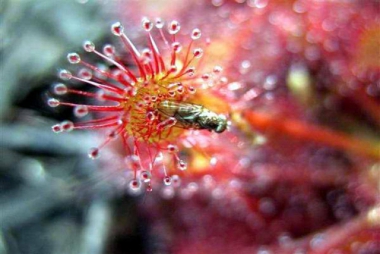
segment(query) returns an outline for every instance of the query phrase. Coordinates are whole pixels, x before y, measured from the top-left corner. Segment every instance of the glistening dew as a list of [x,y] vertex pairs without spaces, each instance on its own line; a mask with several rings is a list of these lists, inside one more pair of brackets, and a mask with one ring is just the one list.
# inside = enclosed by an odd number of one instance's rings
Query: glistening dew
[[[186,140],[189,135],[195,135],[192,130],[196,129],[219,133],[227,129],[227,120],[225,116],[214,112],[201,105],[192,102],[196,95],[197,89],[205,89],[214,82],[218,82],[222,67],[216,66],[208,73],[198,74],[201,67],[204,48],[198,47],[199,43],[207,47],[207,43],[200,42],[201,32],[198,28],[193,29],[190,35],[190,40],[184,44],[177,40],[180,24],[176,21],[170,22],[165,32],[163,20],[159,19],[154,23],[144,17],[141,24],[147,35],[147,43],[148,47],[140,51],[124,32],[123,26],[118,22],[113,24],[111,28],[112,33],[120,39],[121,43],[128,52],[128,58],[117,52],[114,46],[107,44],[99,52],[92,41],[84,42],[83,47],[86,52],[92,53],[104,60],[105,65],[99,66],[86,61],[77,53],[68,53],[67,58],[69,63],[80,66],[76,75],[67,70],[59,70],[59,77],[63,80],[72,80],[81,82],[96,88],[96,92],[85,91],[70,87],[61,83],[54,86],[55,95],[75,94],[97,100],[100,105],[81,104],[59,100],[55,98],[48,99],[49,106],[56,107],[61,105],[73,107],[75,116],[83,117],[92,112],[95,119],[76,123],[65,121],[52,127],[53,131],[57,133],[77,129],[108,129],[109,133],[106,139],[97,147],[90,150],[89,157],[93,159],[98,158],[103,147],[116,138],[121,138],[126,155],[126,166],[134,172],[129,185],[132,190],[139,190],[143,182],[149,191],[153,190],[151,179],[154,174],[163,176],[164,185],[171,185],[174,179],[178,179],[178,175],[174,174],[176,169],[182,171],[187,169],[187,162],[180,158],[179,147]],[[152,31],[155,25],[158,38],[154,38]],[[126,65],[130,57],[133,62],[133,67]]]

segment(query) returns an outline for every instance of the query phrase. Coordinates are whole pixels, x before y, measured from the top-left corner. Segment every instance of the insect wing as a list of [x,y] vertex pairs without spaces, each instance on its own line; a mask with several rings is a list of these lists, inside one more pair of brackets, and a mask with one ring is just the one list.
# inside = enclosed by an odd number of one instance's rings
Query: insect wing
[[170,117],[174,117],[174,116],[178,110],[179,106],[179,103],[168,101],[164,101],[159,104],[158,109],[163,115]]
[[201,106],[189,103],[180,103],[169,101],[163,101],[159,106],[158,110],[164,115],[168,117],[175,117],[177,121],[176,126],[182,128],[188,129],[189,128],[199,128],[198,124],[195,120],[198,115],[202,112],[203,107]]
[[178,109],[177,114],[177,115],[184,119],[191,121],[193,119],[201,113],[202,113],[203,107],[198,105],[186,103],[183,104],[182,103]]
[[189,103],[180,103],[169,101],[162,101],[157,109],[163,114],[169,117],[175,117],[175,115],[179,115],[182,117],[190,116],[196,114],[201,111],[202,111],[202,106],[197,105]]

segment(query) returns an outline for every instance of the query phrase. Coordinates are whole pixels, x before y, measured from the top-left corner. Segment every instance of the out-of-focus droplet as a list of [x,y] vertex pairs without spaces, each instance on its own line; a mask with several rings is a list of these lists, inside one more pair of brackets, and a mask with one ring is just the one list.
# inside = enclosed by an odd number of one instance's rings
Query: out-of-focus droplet
[[85,41],[83,44],[83,47],[85,51],[89,52],[93,52],[95,50],[95,46],[93,42],[89,41]]
[[99,158],[100,154],[100,152],[98,148],[92,148],[90,149],[88,154],[89,158],[94,159],[95,159]]
[[167,186],[171,185],[172,183],[172,178],[169,176],[165,176],[163,180],[163,183]]

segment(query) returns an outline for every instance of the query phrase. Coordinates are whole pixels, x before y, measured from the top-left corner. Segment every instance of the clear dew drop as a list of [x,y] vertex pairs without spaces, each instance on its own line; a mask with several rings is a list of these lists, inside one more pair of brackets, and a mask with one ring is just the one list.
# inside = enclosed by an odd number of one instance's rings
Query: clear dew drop
[[195,68],[193,67],[191,67],[187,69],[185,73],[189,76],[189,77],[194,76],[195,72]]
[[126,123],[127,122],[123,119],[122,118],[118,119],[117,123],[118,125],[122,125]]
[[114,35],[119,36],[121,36],[123,34],[124,28],[121,24],[120,22],[118,22],[114,23],[111,27],[111,31]]
[[79,118],[83,117],[87,115],[89,111],[88,112],[88,107],[85,105],[79,105],[74,108],[74,115]]
[[93,42],[91,41],[86,41],[83,43],[83,47],[85,51],[89,52],[93,52],[95,50],[95,46]]
[[61,125],[60,124],[56,124],[51,127],[53,132],[55,133],[59,133],[63,131]]
[[228,78],[224,76],[222,78],[221,76],[219,83],[220,81],[220,84],[224,85],[228,84]]
[[143,18],[142,21],[142,26],[144,30],[148,32],[151,31],[154,25],[153,24],[148,18]]
[[137,87],[133,87],[130,91],[129,95],[132,96],[136,96],[138,92],[139,91]]
[[104,55],[109,56],[107,57],[111,57],[115,55],[115,47],[113,45],[107,44],[105,46],[104,44],[103,51]]
[[277,78],[275,75],[269,75],[268,78],[267,76],[263,85],[264,89],[267,90],[272,90],[276,88]]
[[143,49],[141,54],[141,58],[142,60],[145,64],[149,64],[152,60],[152,54],[150,50],[151,49],[146,49],[148,48],[144,49]]
[[113,131],[110,131],[108,135],[108,138],[111,140],[115,140],[117,137],[117,133],[114,129]]
[[179,160],[177,166],[178,169],[182,171],[186,170],[187,168],[187,163],[184,161],[183,160]]
[[91,148],[88,153],[89,158],[94,159],[95,159],[99,158],[100,154],[100,150],[97,148]]
[[177,34],[180,30],[180,24],[179,22],[174,20],[174,21],[171,22],[168,26],[168,30],[169,34],[173,34],[171,35]]
[[73,130],[74,128],[74,123],[70,121],[64,121],[61,123],[61,127],[63,131],[69,132]]
[[234,91],[241,89],[243,86],[243,84],[239,82],[231,82],[233,83],[229,83],[227,87],[229,89],[227,90]]
[[191,38],[194,40],[196,40],[200,38],[201,36],[201,30],[197,28],[196,28],[192,31]]
[[146,113],[146,117],[149,122],[150,122],[154,121],[156,117],[154,113],[155,112],[150,111]]
[[169,186],[172,184],[172,178],[169,176],[165,176],[163,180],[164,185]]
[[72,77],[72,75],[70,71],[63,69],[64,70],[60,70],[58,74],[59,78],[63,79],[64,80],[70,80]]
[[77,64],[81,61],[80,56],[76,53],[70,53],[67,55],[67,59],[70,64]]
[[215,166],[218,161],[219,160],[215,157],[212,157],[210,160],[210,164],[211,166]]
[[178,53],[182,50],[182,46],[179,42],[176,42],[172,43],[172,48],[174,52]]
[[192,86],[189,86],[187,89],[190,94],[195,94],[196,93],[196,89]]
[[140,178],[143,182],[147,183],[151,181],[151,179],[152,175],[150,171],[146,170],[143,170],[143,172],[142,170],[140,174]]
[[158,131],[162,131],[165,128],[169,128],[175,125],[177,122],[176,118],[172,117],[169,117],[169,118],[163,121],[158,124],[157,125],[157,129]]
[[157,18],[155,22],[155,24],[156,28],[161,29],[163,28],[164,24],[163,20],[161,18]]
[[58,107],[60,105],[60,101],[54,98],[49,98],[47,102],[50,107]]
[[145,104],[149,104],[151,100],[151,96],[150,95],[145,95],[143,98],[143,102],[144,100]]
[[141,185],[140,181],[136,180],[138,179],[134,179],[130,181],[129,184],[129,188],[133,191],[138,191],[140,189]]
[[201,78],[205,81],[209,80],[210,76],[210,74],[206,73],[202,75]]
[[143,57],[152,58],[152,53],[150,49],[148,48],[146,48],[142,50],[142,55]]
[[139,101],[135,103],[134,108],[139,111],[143,109],[144,108],[144,104],[146,104],[142,101]]
[[195,58],[198,58],[202,57],[203,53],[203,50],[201,48],[197,48],[193,50],[193,54]]
[[222,72],[223,68],[220,66],[215,66],[213,70],[213,73],[216,74],[220,74]]
[[172,73],[176,72],[178,68],[177,67],[176,65],[172,65],[171,67],[170,65],[170,71],[169,69],[170,73]]
[[251,67],[251,62],[249,60],[245,60],[241,62],[241,67],[245,69],[247,69]]
[[171,153],[179,152],[178,151],[178,147],[176,145],[170,144],[167,146],[168,151]]
[[240,74],[246,74],[249,70],[251,66],[251,62],[249,60],[246,60],[242,61],[239,67],[239,70]]
[[66,94],[68,90],[66,86],[67,85],[61,84],[63,83],[59,83],[55,85],[54,84],[54,89],[53,89],[55,94],[58,95],[62,95]]
[[178,85],[177,89],[176,89],[178,94],[183,94],[185,90],[183,85],[181,84],[179,85]]
[[86,68],[83,68],[79,70],[78,75],[81,78],[87,80],[91,80],[93,75],[92,76],[92,71]]

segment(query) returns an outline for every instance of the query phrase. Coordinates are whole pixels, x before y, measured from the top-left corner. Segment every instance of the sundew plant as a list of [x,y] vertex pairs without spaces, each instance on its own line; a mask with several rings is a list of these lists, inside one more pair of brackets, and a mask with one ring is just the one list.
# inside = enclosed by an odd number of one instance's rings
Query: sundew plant
[[[121,186],[130,193],[145,195],[139,209],[149,225],[149,234],[157,236],[160,246],[155,252],[188,254],[203,253],[377,253],[380,249],[380,102],[379,1],[331,1],[201,0],[176,5],[164,1],[152,9],[152,3],[117,2],[119,21],[110,26],[116,43],[100,46],[85,40],[82,52],[68,54],[67,59],[71,66],[58,72],[61,81],[53,87],[54,96],[47,101],[50,107],[72,107],[79,121],[64,121],[51,127],[56,133],[85,129],[93,131],[104,138],[98,146],[90,149],[89,157],[97,160],[106,174],[121,176],[125,180]],[[132,7],[140,11],[124,16]],[[122,24],[133,24],[130,32]],[[75,102],[75,95],[87,103]],[[141,25],[134,26],[134,20],[141,20]],[[169,21],[162,19],[156,16],[169,17]]]
[[[81,118],[92,112],[103,116],[92,120],[75,123],[67,120],[52,127],[53,131],[57,133],[77,129],[109,129],[108,137],[100,145],[89,152],[89,158],[96,159],[100,154],[100,150],[115,138],[121,138],[125,149],[127,164],[134,174],[129,187],[136,190],[140,189],[141,181],[147,183],[148,190],[152,189],[150,181],[156,168],[162,169],[164,184],[170,185],[172,181],[171,174],[176,170],[185,171],[188,163],[180,158],[178,146],[187,141],[190,147],[194,145],[186,137],[197,135],[193,130],[205,129],[211,132],[222,133],[227,127],[227,121],[226,116],[210,111],[201,105],[193,104],[197,90],[215,86],[220,82],[220,74],[222,69],[219,65],[209,69],[210,73],[201,73],[203,49],[196,46],[201,37],[201,30],[197,28],[193,29],[190,36],[184,43],[177,40],[177,34],[181,29],[179,21],[171,21],[165,30],[163,21],[159,18],[154,23],[143,17],[142,26],[147,34],[147,46],[140,53],[124,32],[123,26],[118,22],[112,25],[111,30],[113,34],[120,38],[123,46],[128,52],[134,64],[132,68],[123,63],[122,55],[117,52],[114,46],[108,44],[103,47],[102,51],[98,51],[92,41],[85,41],[83,45],[84,51],[95,54],[108,64],[107,68],[102,68],[86,61],[77,53],[68,53],[67,58],[70,64],[81,66],[78,70],[76,75],[65,69],[59,71],[59,76],[63,81],[75,80],[97,88],[96,92],[83,91],[70,87],[60,82],[54,86],[54,93],[58,96],[69,94],[74,94],[97,99],[102,105],[79,104],[74,102],[68,102],[53,98],[49,99],[48,103],[50,107],[65,106],[73,107],[75,116]],[[163,42],[163,53],[160,52],[151,32],[154,27],[158,30],[158,34]],[[203,46],[208,46],[204,41]]]

